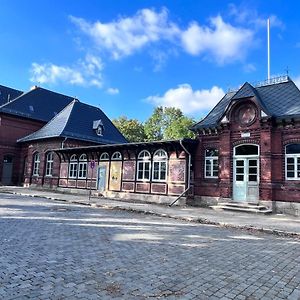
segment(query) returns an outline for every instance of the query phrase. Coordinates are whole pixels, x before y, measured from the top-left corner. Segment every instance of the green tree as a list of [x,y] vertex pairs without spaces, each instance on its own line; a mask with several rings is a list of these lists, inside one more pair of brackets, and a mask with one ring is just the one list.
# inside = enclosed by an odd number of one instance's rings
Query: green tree
[[189,130],[189,128],[194,122],[194,120],[183,115],[182,111],[180,109],[172,107],[166,107],[164,108],[160,106],[155,108],[151,116],[145,123],[144,128],[147,141],[156,140],[178,139],[185,138],[191,138],[195,137],[194,133]]
[[145,141],[146,138],[143,124],[136,119],[129,119],[125,116],[120,116],[119,118],[115,119],[112,120],[113,123],[125,137],[129,142],[140,142]]

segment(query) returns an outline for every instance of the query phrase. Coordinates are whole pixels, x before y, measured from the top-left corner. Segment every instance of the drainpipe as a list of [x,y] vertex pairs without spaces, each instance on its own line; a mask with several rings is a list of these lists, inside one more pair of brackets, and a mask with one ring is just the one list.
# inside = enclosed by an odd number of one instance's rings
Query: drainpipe
[[170,205],[169,203],[169,207],[172,207],[183,195],[187,193],[190,188],[190,184],[191,178],[190,179],[191,162],[191,154],[183,144],[182,141],[184,140],[179,140],[180,144],[183,149],[188,155],[188,168],[187,187],[184,192],[177,197]]
[[61,146],[62,150],[64,148],[64,144],[68,138],[66,136],[65,138],[62,142]]

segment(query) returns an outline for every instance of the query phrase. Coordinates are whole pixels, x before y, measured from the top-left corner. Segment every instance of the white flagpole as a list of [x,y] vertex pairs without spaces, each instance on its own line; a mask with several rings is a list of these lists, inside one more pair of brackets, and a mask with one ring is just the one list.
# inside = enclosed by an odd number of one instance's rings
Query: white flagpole
[[268,17],[267,24],[267,39],[268,41],[267,40],[268,56],[268,80],[270,80],[270,20]]

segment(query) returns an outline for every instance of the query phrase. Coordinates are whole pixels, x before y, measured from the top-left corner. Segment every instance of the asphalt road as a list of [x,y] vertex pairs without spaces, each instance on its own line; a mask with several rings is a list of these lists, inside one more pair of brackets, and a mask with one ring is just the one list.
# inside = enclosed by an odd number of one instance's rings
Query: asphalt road
[[300,299],[300,240],[279,237],[268,234],[251,234],[245,231],[233,230],[134,213],[76,205],[37,198],[0,194],[0,299],[194,299]]

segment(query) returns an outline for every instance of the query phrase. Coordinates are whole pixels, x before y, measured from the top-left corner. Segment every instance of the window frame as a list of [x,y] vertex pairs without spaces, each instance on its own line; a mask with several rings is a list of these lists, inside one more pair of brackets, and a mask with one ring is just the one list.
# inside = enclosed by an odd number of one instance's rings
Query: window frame
[[[291,181],[295,181],[300,180],[300,175],[298,177],[298,174],[300,174],[300,152],[299,153],[287,154],[287,147],[291,145],[298,144],[300,144],[300,143],[291,143],[293,144],[289,144],[285,145],[285,180]],[[293,170],[288,170],[288,159],[293,159]],[[288,177],[288,173],[290,173],[293,172],[294,174],[294,176],[292,177]],[[298,162],[299,159],[299,164]],[[289,165],[291,165],[290,163]]]
[[77,157],[74,153],[70,158],[69,167],[68,177],[72,179],[76,179],[78,174],[78,162]]
[[[55,152],[51,151],[46,154],[46,165],[45,176],[48,177],[52,177],[53,170],[54,158],[54,153]],[[50,155],[50,159],[49,157]]]
[[100,156],[100,159],[98,160],[104,161],[108,161],[109,159],[109,154],[107,152],[103,152]]
[[121,161],[122,160],[122,156],[121,152],[117,151],[113,153],[111,159],[112,160],[117,161]]
[[[204,169],[204,178],[210,178],[215,179],[219,178],[219,154],[218,156],[214,155],[209,155],[208,157],[206,152],[209,150],[213,150],[219,153],[218,149],[216,148],[207,148],[203,151],[205,151],[205,157],[204,162],[205,160]],[[214,168],[215,164],[217,167],[217,175],[214,175]],[[210,167],[209,165],[209,170],[207,170],[208,164],[209,161]],[[207,176],[207,171],[209,171],[209,173]]]
[[[167,182],[168,176],[168,156],[166,151],[162,149],[157,149],[159,150],[156,150],[153,156],[152,167],[152,181],[163,182]],[[158,177],[157,179],[155,175],[157,171]],[[164,173],[165,178],[162,178],[162,174]],[[156,170],[156,166],[158,166],[158,170]],[[163,166],[165,166],[163,171],[162,165]],[[163,155],[160,154],[164,153],[163,154]]]
[[[137,180],[140,181],[150,181],[151,177],[151,156],[150,152],[146,150],[142,150],[139,154],[138,156],[137,167]],[[148,165],[148,170],[146,170],[146,165]],[[146,176],[146,172],[148,172],[148,176]],[[142,176],[139,175],[141,174]]]
[[35,176],[39,176],[40,162],[41,162],[40,157],[40,156],[39,152],[36,152],[33,157],[33,171],[32,175]]
[[80,179],[86,179],[87,177],[87,156],[86,154],[82,154],[79,158],[77,178]]

